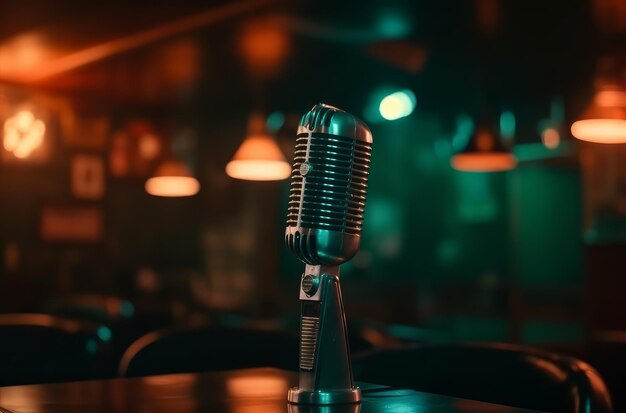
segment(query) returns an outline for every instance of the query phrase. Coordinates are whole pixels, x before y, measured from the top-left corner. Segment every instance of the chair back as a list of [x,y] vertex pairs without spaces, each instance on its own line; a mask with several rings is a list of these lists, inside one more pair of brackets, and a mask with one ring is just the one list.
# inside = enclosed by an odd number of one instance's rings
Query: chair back
[[297,336],[279,330],[258,330],[221,327],[158,331],[148,334],[135,341],[123,355],[119,368],[119,375],[128,377],[161,374],[206,371],[216,371],[260,367],[272,367],[290,370],[298,370],[298,360],[299,342]]
[[41,314],[0,314],[0,369],[0,386],[77,380],[93,378],[98,372],[101,349],[106,345],[98,336],[98,326]]
[[590,365],[577,359],[516,345],[490,343],[480,344],[422,345],[406,348],[374,351],[353,359],[354,374],[357,380],[482,401],[530,409],[560,413],[608,413],[612,411],[610,396],[602,378]]
[[122,320],[126,320],[132,317],[135,310],[133,304],[129,301],[119,297],[115,296],[92,294],[77,294],[69,296],[58,297],[47,302],[44,306],[44,311],[52,315],[61,317],[111,325]]

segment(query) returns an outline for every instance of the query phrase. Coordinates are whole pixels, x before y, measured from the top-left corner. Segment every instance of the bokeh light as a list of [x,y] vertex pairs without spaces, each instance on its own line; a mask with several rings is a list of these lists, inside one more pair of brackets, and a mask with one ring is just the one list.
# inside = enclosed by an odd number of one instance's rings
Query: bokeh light
[[414,93],[410,90],[406,89],[390,94],[382,99],[379,105],[379,112],[382,117],[387,120],[396,120],[410,115],[414,111],[416,100]]
[[581,140],[596,143],[613,144],[626,143],[626,120],[618,119],[585,119],[574,122],[571,127],[571,132],[573,136]]
[[38,148],[43,144],[46,128],[44,122],[36,118],[33,113],[27,110],[23,110],[8,119],[4,122],[4,134],[3,143],[4,149],[12,153],[16,158],[23,159],[28,157]]
[[542,132],[541,137],[544,146],[550,149],[554,149],[558,147],[560,143],[560,134],[558,130],[553,128],[547,128]]
[[162,164],[156,171],[154,176],[148,179],[145,184],[145,190],[151,195],[165,197],[183,197],[196,195],[200,189],[200,185],[197,179],[194,177],[186,166],[179,162],[174,161],[170,161]]
[[262,134],[248,136],[241,145],[235,154],[232,160],[227,164],[225,169],[228,176],[236,179],[256,181],[273,181],[287,179],[291,174],[291,166],[286,160],[281,150],[276,142],[271,136]]

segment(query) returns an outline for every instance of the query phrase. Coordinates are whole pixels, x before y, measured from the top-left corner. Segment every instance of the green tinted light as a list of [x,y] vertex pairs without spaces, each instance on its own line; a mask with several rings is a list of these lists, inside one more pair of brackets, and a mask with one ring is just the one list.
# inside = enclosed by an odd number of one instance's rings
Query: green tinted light
[[135,309],[133,305],[130,301],[124,300],[121,304],[120,309],[120,313],[123,317],[128,318],[132,317],[134,314]]
[[266,125],[268,132],[272,133],[276,133],[284,124],[285,118],[282,112],[275,111],[268,116],[266,120]]
[[516,122],[515,115],[510,111],[506,111],[501,113],[500,120],[500,130],[501,136],[505,139],[513,139],[515,134],[516,126]]
[[382,99],[379,105],[379,111],[382,117],[387,120],[396,120],[410,115],[414,111],[416,100],[414,93],[407,89],[388,95]]
[[104,326],[100,326],[97,330],[97,334],[100,339],[105,342],[107,342],[111,339],[112,335],[111,331],[108,327]]
[[455,151],[462,151],[467,145],[475,128],[474,122],[470,116],[466,114],[462,114],[457,116],[456,123],[456,130],[452,138],[452,146]]
[[411,30],[411,25],[406,16],[396,11],[387,11],[387,12],[382,13],[378,23],[379,33],[386,38],[400,38],[409,34]]
[[97,353],[98,349],[98,345],[95,339],[91,338],[92,339],[87,339],[85,343],[85,347],[86,351],[90,354],[94,354]]

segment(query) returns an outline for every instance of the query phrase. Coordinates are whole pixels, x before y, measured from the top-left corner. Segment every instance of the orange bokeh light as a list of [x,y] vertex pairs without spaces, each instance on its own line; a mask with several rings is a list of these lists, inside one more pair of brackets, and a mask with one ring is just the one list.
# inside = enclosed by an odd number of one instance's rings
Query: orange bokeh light
[[148,179],[145,185],[145,188],[148,193],[155,196],[170,197],[179,197],[192,196],[198,193],[200,188],[199,182],[194,177],[167,176],[162,177],[155,177]]
[[591,102],[585,110],[580,119],[571,125],[571,132],[574,137],[581,140],[596,143],[611,144],[626,143],[626,92],[620,84],[616,83],[607,83],[600,86],[594,96]]
[[276,73],[282,64],[288,53],[290,48],[290,39],[284,27],[277,21],[269,19],[249,22],[243,27],[239,41],[239,46],[242,54],[249,68],[255,73],[261,75],[271,75]]
[[277,143],[268,135],[261,134],[257,135],[252,135],[245,139],[235,154],[233,158],[226,166],[226,172],[230,177],[243,180],[262,181],[271,181],[287,179],[291,174],[291,165],[286,161],[284,156]]
[[626,120],[620,119],[583,119],[573,123],[571,127],[571,132],[573,136],[581,140],[597,143],[613,144],[626,143]]
[[541,136],[543,144],[549,149],[553,149],[559,146],[560,142],[560,136],[559,131],[553,128],[548,128],[543,131]]
[[28,157],[38,148],[43,144],[46,128],[44,122],[33,115],[33,113],[27,110],[22,110],[12,117],[8,118],[4,123],[3,133],[4,131],[3,143],[4,149],[12,153],[17,158],[24,159]]
[[453,168],[460,171],[473,172],[493,172],[511,170],[517,165],[517,160],[512,154],[503,152],[488,152],[484,153],[463,153],[455,155],[451,160],[451,164]]
[[198,193],[200,189],[200,185],[198,181],[184,165],[180,162],[170,161],[163,164],[158,168],[154,176],[147,180],[145,184],[145,189],[150,195],[165,197],[181,197],[192,196]]
[[228,163],[226,167],[226,172],[230,177],[243,180],[262,181],[271,181],[287,179],[291,173],[291,167],[286,161],[256,160],[248,160],[241,161],[233,160]]

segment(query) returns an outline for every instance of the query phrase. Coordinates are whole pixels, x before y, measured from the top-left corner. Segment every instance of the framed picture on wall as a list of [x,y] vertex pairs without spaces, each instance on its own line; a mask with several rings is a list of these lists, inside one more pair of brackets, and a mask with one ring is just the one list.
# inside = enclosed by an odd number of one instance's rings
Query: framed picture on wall
[[71,189],[74,196],[80,199],[97,200],[103,197],[105,190],[105,181],[104,162],[101,156],[86,154],[78,154],[73,156],[71,163]]

